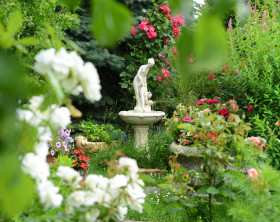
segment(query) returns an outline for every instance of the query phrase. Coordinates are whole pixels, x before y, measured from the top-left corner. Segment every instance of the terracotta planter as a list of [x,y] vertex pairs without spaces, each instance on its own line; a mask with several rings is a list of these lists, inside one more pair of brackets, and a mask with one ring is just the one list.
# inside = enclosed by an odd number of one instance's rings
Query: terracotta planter
[[110,144],[109,144],[105,142],[88,142],[86,138],[82,136],[79,136],[75,138],[76,143],[76,147],[79,149],[81,149],[85,152],[87,153],[91,153],[99,151],[104,149],[108,149],[110,147],[108,146],[113,146],[117,144],[117,142],[113,142]]
[[55,159],[56,161],[57,157],[56,155],[52,156],[53,155],[47,155],[46,159],[47,163],[51,164],[50,163],[53,165],[56,165]]

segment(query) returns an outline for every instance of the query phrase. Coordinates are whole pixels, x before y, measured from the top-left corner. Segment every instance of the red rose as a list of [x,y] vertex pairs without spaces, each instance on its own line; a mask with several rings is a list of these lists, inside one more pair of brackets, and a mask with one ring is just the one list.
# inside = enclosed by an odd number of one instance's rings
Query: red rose
[[203,105],[203,101],[200,101],[200,100],[196,102],[196,105]]
[[225,116],[229,116],[230,114],[230,113],[226,108],[222,108],[224,109],[218,111],[217,113],[219,113],[221,115]]
[[215,75],[212,73],[211,72],[208,76],[208,79],[211,80],[215,78]]
[[136,27],[132,26],[131,27],[131,35],[135,36],[136,34]]
[[90,161],[90,158],[88,157],[85,159],[88,161]]
[[157,80],[161,82],[163,79],[163,77],[162,76],[158,76],[157,79]]
[[77,160],[76,162],[73,163],[74,166],[77,166],[78,164]]
[[247,106],[247,111],[250,112],[254,109],[253,108],[251,104],[250,104],[248,105]]
[[82,167],[84,171],[85,169],[86,171],[87,167],[85,163],[83,163],[80,165],[81,169]]
[[165,37],[164,39],[164,45],[167,45],[168,43],[168,41]]
[[77,154],[81,151],[79,150],[74,150],[74,153]]

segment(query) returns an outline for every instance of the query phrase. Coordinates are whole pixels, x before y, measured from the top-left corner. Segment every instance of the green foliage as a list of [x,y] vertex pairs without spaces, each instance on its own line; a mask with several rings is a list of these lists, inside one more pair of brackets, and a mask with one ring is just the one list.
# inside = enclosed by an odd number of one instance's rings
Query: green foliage
[[88,119],[87,121],[84,120],[79,123],[77,127],[81,134],[82,135],[87,138],[89,142],[107,142],[109,143],[113,141],[124,141],[128,138],[127,137],[125,133],[119,129],[115,129],[113,125],[109,124],[105,124],[99,125],[100,124],[95,124],[92,119]]
[[130,27],[132,23],[132,19],[130,11],[125,6],[114,0],[93,0],[93,11],[92,16],[93,14],[92,30],[94,35],[99,42],[102,46],[111,47],[115,46],[119,40],[129,33]]

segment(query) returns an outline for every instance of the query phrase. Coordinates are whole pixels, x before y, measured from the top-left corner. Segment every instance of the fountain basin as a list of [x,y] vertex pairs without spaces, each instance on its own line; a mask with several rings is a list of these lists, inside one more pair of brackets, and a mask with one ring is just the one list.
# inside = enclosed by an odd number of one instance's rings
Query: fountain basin
[[160,111],[141,112],[136,112],[133,110],[129,110],[131,111],[122,111],[118,114],[121,118],[124,121],[133,125],[150,125],[157,122],[161,120],[165,114],[164,112]]

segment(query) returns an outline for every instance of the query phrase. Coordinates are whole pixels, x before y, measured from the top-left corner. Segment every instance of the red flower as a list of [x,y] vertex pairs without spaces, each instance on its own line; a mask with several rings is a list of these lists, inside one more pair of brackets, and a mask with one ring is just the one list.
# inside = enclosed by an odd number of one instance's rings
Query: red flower
[[225,116],[229,116],[230,115],[229,111],[225,108],[223,108],[223,109],[218,111],[217,113],[219,113],[221,115]]
[[224,72],[228,71],[229,73],[230,69],[228,66],[224,66],[222,70]]
[[150,23],[146,20],[141,20],[141,22],[138,26],[138,29],[141,30],[148,31],[148,27],[146,26]]
[[179,27],[175,24],[174,24],[172,32],[174,34],[174,38],[176,38],[180,36],[180,31]]
[[88,161],[90,161],[90,158],[88,157],[85,159]]
[[164,45],[167,45],[168,43],[168,41],[165,37],[164,39]]
[[169,20],[172,20],[172,18],[170,14],[168,12],[167,17]]
[[155,31],[155,29],[151,24],[148,28],[148,31],[153,32]]
[[220,101],[218,99],[214,99],[212,100],[207,100],[206,102],[207,104],[218,103]]
[[243,66],[247,66],[249,64],[245,61],[243,61]]
[[163,77],[162,76],[158,76],[157,79],[157,80],[161,82],[163,79]]
[[250,104],[248,105],[247,106],[247,111],[250,112],[254,109],[253,108],[251,104]]
[[167,60],[165,63],[166,66],[170,66],[170,65]]
[[279,119],[276,123],[276,126],[279,126],[280,125],[280,121]]
[[74,150],[75,155],[76,154],[79,154],[80,152],[80,150],[76,150],[78,149]]
[[162,59],[166,57],[161,53],[162,54],[157,54],[157,57],[160,59]]
[[77,166],[78,164],[77,160],[76,162],[73,163],[74,166]]
[[165,14],[169,14],[170,12],[170,10],[169,5],[160,5],[158,11],[163,12]]
[[136,34],[136,27],[132,26],[131,27],[131,35],[135,36]]
[[79,151],[83,154],[84,154],[83,150],[79,149]]
[[196,102],[196,105],[203,105],[203,101],[200,101],[200,100]]
[[85,163],[83,163],[79,166],[82,168],[84,169],[82,170],[87,170],[87,167]]
[[187,62],[189,63],[193,63],[193,55],[191,53],[190,57],[189,57]]
[[171,78],[170,73],[171,72],[166,69],[161,69],[162,73],[166,76],[164,77],[168,79],[169,78]]
[[208,79],[211,80],[215,78],[215,75],[212,73],[211,72],[208,76]]
[[147,37],[152,40],[153,38],[157,37],[157,33],[153,31],[150,31],[146,33]]
[[178,14],[174,16],[173,21],[174,24],[178,24],[182,26],[183,26],[184,22],[184,18],[185,19],[183,15]]

